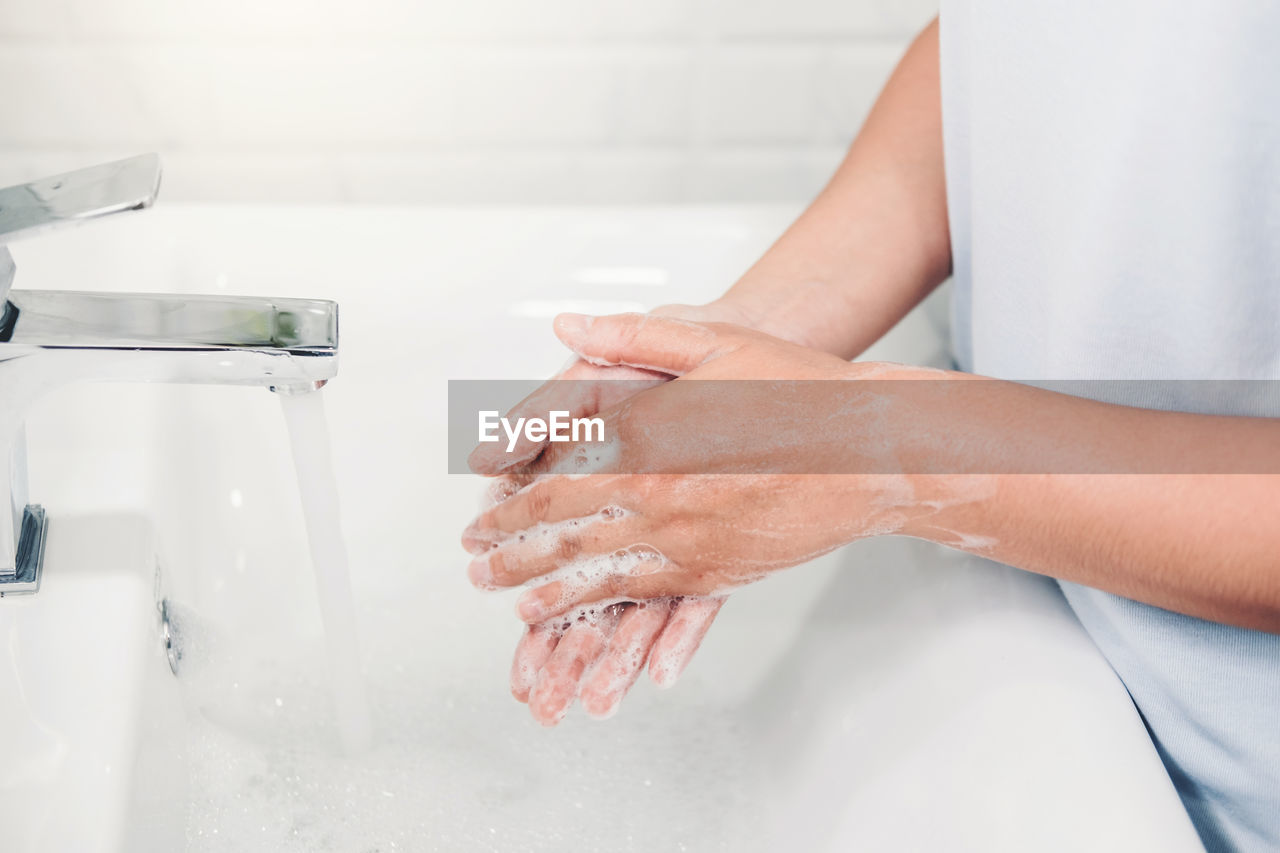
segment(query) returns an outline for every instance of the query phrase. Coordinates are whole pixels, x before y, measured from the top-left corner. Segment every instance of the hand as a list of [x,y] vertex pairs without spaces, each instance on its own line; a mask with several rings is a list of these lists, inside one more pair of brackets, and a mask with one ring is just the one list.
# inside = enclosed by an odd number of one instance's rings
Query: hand
[[562,719],[576,696],[587,713],[601,719],[611,716],[648,662],[651,680],[659,687],[671,687],[689,662],[724,602],[724,597],[658,598],[589,609],[580,617],[556,619],[529,625],[517,646],[511,674],[511,691],[518,700],[527,703],[534,718],[545,725],[553,725]]
[[[674,378],[672,373],[620,366],[597,365],[575,356],[563,370],[512,409],[508,417],[546,417],[550,411],[568,411],[570,417],[590,417],[614,407],[644,388],[660,385]],[[521,433],[513,450],[508,452],[504,442],[478,444],[467,460],[474,473],[490,476],[517,473],[539,456],[547,446],[547,441],[533,442]],[[650,313],[654,316],[672,317],[689,321],[733,323],[745,324],[749,315],[732,303],[718,301],[700,306],[677,304],[660,306]],[[527,472],[520,484],[530,482]]]
[[[577,697],[587,714],[602,720],[612,715],[647,664],[652,682],[661,689],[673,686],[690,661],[723,604],[724,597],[666,598],[614,605],[584,612],[581,618],[562,618],[528,626],[517,646],[510,675],[512,696],[528,705],[534,718],[545,725],[558,724]],[[517,479],[506,477],[496,481],[490,495],[497,503],[520,492]],[[475,555],[496,544],[489,537],[464,537],[464,544]]]
[[[790,383],[794,393],[773,394],[774,383],[746,407],[734,383],[714,383],[736,407],[717,408],[699,384],[678,380],[646,391],[605,413],[606,434],[619,436],[620,454],[591,477],[546,476],[481,515],[468,529],[467,538],[491,545],[468,568],[474,582],[497,588],[537,582],[518,602],[520,617],[535,625],[573,611],[598,620],[619,602],[686,596],[716,596],[864,536],[908,530],[911,521],[932,511],[934,496],[917,494],[906,476],[879,474],[743,474],[781,468],[886,471],[898,463],[896,437],[901,433],[888,392],[864,391],[861,383]],[[892,365],[856,364],[738,327],[632,315],[597,318],[561,315],[556,334],[585,361],[670,373],[688,379],[820,379],[913,378],[917,371]],[[555,445],[532,466],[541,474],[574,468],[564,464],[579,452],[573,445]]]
[[[528,703],[534,718],[547,725],[560,721],[576,696],[589,714],[599,718],[611,716],[648,662],[651,680],[659,687],[671,687],[688,664],[725,600],[721,597],[663,598],[614,608],[597,620],[547,623],[528,626],[517,647],[511,671],[511,691],[519,701]],[[592,416],[609,409],[645,387],[654,387],[673,378],[668,374],[623,367],[598,366],[576,358],[555,379],[548,383],[515,408],[513,416],[545,416],[552,410],[568,411],[572,417]],[[478,474],[504,475],[491,492],[495,502],[504,499],[532,480],[524,469],[541,454],[547,443],[532,443],[522,435],[512,453],[490,444],[479,445],[468,462]],[[744,322],[747,317],[730,303],[718,302],[703,306],[671,305],[658,308],[653,314],[691,319]],[[478,543],[463,542],[473,553]]]

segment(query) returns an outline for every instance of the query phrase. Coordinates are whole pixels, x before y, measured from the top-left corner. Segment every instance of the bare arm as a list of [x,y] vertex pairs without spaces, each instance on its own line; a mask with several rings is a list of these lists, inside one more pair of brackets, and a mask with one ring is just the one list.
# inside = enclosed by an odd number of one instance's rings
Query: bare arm
[[[986,493],[922,519],[910,532],[1024,568],[1208,620],[1280,633],[1280,527],[1274,519],[1280,497],[1280,420],[1176,413],[1111,405],[1005,382],[961,380],[975,391],[940,400],[934,416],[900,427],[916,435],[913,466],[920,469],[985,472]],[[917,477],[922,493],[965,482],[966,477]]]
[[[605,413],[606,429],[625,449],[593,478],[548,477],[475,521],[471,536],[507,536],[541,522],[596,518],[604,506],[626,510],[624,522],[601,521],[569,536],[575,553],[615,554],[639,546],[637,563],[596,578],[554,580],[524,593],[519,612],[530,621],[550,618],[587,602],[720,593],[865,536],[895,533],[929,539],[1024,568],[1208,620],[1280,633],[1280,448],[1280,418],[1203,415],[1125,407],[973,375],[865,362],[853,364],[728,324],[698,324],[634,315],[595,318],[561,315],[556,332],[574,351],[599,363],[652,365],[694,381],[771,378],[766,382],[670,382],[641,393],[627,410]],[[487,580],[499,586],[520,584],[557,569],[556,550],[514,542],[481,557]],[[575,450],[560,444],[539,463],[548,472]],[[810,429],[795,430],[797,401]],[[802,381],[783,394],[778,377]]]
[[949,275],[951,261],[943,165],[937,23],[936,18],[916,39],[889,80],[841,166],[810,208],[718,302],[742,318],[744,325],[847,358],[858,356]]

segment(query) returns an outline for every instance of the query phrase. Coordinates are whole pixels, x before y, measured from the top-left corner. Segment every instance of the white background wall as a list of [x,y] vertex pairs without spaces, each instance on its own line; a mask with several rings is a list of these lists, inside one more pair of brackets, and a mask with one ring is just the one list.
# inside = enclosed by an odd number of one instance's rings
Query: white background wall
[[837,162],[907,41],[937,10],[935,0],[234,0],[0,0],[0,183],[4,184],[147,150],[160,151],[166,167],[165,200],[598,203],[803,200],[816,191]]

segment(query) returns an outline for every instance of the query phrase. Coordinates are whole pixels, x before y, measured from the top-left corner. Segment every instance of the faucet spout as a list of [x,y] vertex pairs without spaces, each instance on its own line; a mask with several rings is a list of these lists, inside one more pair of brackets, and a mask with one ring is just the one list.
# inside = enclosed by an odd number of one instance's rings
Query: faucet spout
[[326,300],[12,290],[0,328],[0,481],[10,485],[10,512],[0,512],[0,594],[28,590],[14,585],[21,573],[22,538],[44,520],[29,517],[36,508],[28,506],[22,425],[26,408],[48,390],[76,381],[116,381],[259,386],[291,394],[317,389],[337,373],[338,321],[337,304]]
[[9,303],[10,317],[0,332],[0,365],[23,357],[40,361],[40,370],[16,368],[21,374],[38,374],[23,384],[38,387],[40,379],[58,384],[77,379],[271,386],[321,382],[335,376],[338,345],[338,306],[328,300],[58,291],[11,291]]
[[148,154],[0,189],[0,487],[9,486],[10,511],[0,506],[0,595],[38,590],[46,526],[44,508],[28,503],[24,431],[24,411],[41,394],[72,381],[103,380],[263,386],[287,394],[316,390],[337,373],[338,324],[336,304],[325,300],[11,290],[16,269],[7,245],[11,241],[103,217],[150,207],[156,199],[161,173],[158,156]]

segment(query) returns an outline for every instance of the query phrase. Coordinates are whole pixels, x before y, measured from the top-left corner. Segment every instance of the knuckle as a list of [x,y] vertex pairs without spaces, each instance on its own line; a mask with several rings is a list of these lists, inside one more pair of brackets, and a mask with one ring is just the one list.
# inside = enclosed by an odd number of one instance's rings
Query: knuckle
[[530,490],[526,503],[526,509],[530,518],[536,522],[544,521],[549,515],[552,499],[549,489],[544,486],[537,486]]
[[604,579],[601,590],[605,598],[613,598],[625,596],[628,588],[627,578],[621,575],[611,574]]
[[639,394],[627,398],[622,404],[612,415],[614,421],[615,433],[624,440],[632,437],[641,432],[644,425],[652,420],[650,412],[652,405],[651,394]]
[[619,326],[620,335],[628,343],[632,342],[638,335],[643,327],[647,318],[643,313],[631,312],[622,316]]
[[696,309],[695,306],[683,303],[669,303],[657,307],[650,312],[653,316],[668,317],[675,317],[680,318],[695,313]]
[[636,486],[639,497],[650,505],[656,506],[665,505],[673,489],[672,484],[669,477],[662,474],[649,473],[638,476]]
[[631,594],[638,598],[651,599],[664,598],[669,592],[668,578],[660,573],[635,578],[631,588]]
[[609,361],[617,360],[617,354],[633,343],[639,334],[644,322],[644,315],[637,313],[626,313],[610,318],[598,318],[592,329],[594,339],[607,347]]
[[573,535],[564,535],[557,540],[554,551],[557,558],[562,561],[568,561],[574,559],[577,555],[581,553],[583,545],[580,537]]
[[512,571],[513,567],[509,565],[510,559],[509,555],[505,555],[495,551],[489,558],[489,569],[493,581],[499,584],[506,584],[511,582],[512,578]]

